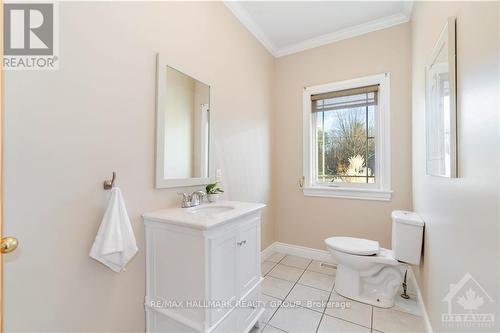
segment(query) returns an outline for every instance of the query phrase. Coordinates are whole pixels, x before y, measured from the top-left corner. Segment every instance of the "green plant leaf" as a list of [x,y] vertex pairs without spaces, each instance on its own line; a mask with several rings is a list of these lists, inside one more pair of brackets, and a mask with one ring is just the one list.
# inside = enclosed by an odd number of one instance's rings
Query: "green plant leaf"
[[209,184],[206,186],[206,190],[207,194],[214,194],[221,193],[225,192],[223,190],[219,188],[217,183],[211,183],[213,184]]

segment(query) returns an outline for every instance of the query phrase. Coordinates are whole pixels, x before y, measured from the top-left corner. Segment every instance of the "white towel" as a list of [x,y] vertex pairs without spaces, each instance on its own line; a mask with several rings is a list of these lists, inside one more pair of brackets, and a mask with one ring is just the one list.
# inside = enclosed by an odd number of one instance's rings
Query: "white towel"
[[123,271],[126,265],[129,261],[138,251],[135,238],[120,189],[114,186],[111,191],[111,197],[94,242],[89,254],[90,257],[101,262],[116,272]]

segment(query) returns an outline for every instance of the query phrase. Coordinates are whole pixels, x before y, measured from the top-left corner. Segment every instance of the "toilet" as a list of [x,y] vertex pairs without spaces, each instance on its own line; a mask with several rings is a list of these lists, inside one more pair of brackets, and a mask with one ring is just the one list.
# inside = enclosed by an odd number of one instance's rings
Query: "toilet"
[[403,281],[408,264],[419,265],[422,245],[424,222],[416,213],[404,211],[393,211],[391,215],[392,219],[392,250],[381,248],[378,241],[349,237],[332,237],[325,240],[326,245],[337,263],[337,272],[334,288],[337,293],[347,298],[384,308],[393,307],[396,294]]

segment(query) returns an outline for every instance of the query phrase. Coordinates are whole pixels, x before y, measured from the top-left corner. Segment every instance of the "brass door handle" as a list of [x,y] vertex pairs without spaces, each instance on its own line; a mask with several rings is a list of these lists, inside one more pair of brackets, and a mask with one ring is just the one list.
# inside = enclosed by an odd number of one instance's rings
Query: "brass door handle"
[[18,244],[18,240],[16,238],[12,237],[5,237],[1,239],[0,244],[0,252],[3,254],[9,253],[13,251],[17,248]]

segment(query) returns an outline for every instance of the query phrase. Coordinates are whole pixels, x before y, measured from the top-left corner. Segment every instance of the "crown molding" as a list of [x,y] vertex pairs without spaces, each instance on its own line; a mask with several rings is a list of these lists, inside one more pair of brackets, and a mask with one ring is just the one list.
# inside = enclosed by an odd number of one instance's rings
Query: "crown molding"
[[403,12],[385,17],[358,25],[326,34],[296,43],[290,45],[279,49],[267,36],[260,28],[238,1],[232,1],[226,0],[222,2],[235,16],[253,35],[275,58],[284,56],[314,48],[335,42],[351,38],[372,32],[408,22],[410,19],[413,6],[413,1],[406,2]]
[[411,19],[414,3],[414,1],[412,0],[408,1],[407,1],[404,3],[403,14],[407,16],[409,21]]
[[233,14],[253,35],[275,58],[277,53],[277,48],[265,34],[250,16],[246,10],[241,6],[239,2],[235,1],[222,1],[225,5]]
[[402,13],[397,14],[385,17],[348,28],[340,30],[313,38],[276,50],[275,57],[280,57],[303,51],[339,41],[355,37],[386,28],[405,23],[409,21],[409,17]]

